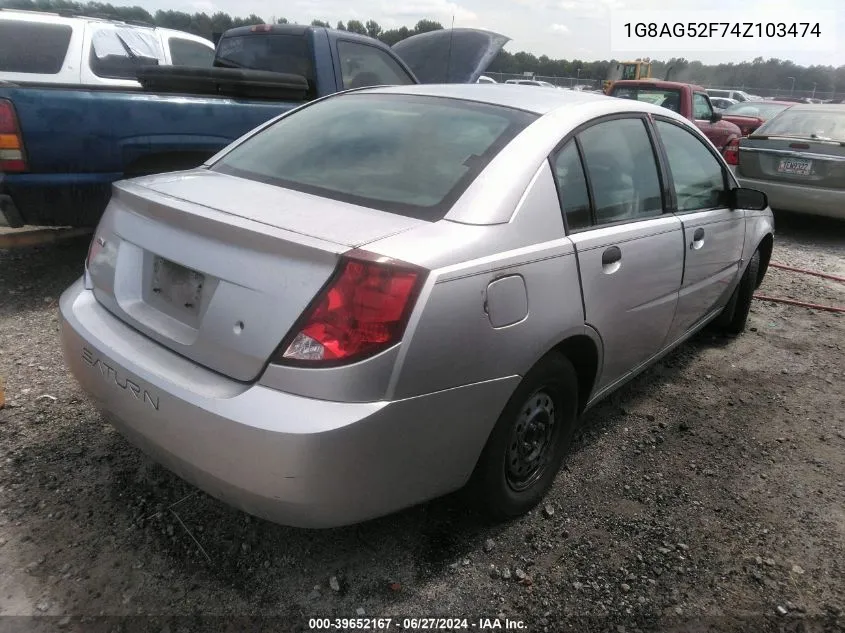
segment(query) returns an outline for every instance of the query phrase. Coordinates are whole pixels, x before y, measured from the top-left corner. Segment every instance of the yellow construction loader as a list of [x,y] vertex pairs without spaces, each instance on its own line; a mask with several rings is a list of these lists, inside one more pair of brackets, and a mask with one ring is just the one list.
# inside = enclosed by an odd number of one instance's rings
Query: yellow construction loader
[[638,80],[651,78],[652,63],[649,58],[633,61],[619,62],[613,65],[608,73],[608,77],[603,83],[603,87],[605,94],[609,94],[611,88],[614,82],[618,80]]

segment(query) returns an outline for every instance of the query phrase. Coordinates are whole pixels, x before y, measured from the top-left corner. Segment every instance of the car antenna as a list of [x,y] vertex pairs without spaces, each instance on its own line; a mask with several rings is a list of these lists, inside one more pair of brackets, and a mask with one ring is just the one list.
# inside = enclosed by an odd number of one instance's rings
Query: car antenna
[[449,47],[448,51],[447,64],[446,83],[449,83],[450,71],[451,64],[452,44],[453,39],[454,35],[454,27],[455,17],[453,13],[450,34]]

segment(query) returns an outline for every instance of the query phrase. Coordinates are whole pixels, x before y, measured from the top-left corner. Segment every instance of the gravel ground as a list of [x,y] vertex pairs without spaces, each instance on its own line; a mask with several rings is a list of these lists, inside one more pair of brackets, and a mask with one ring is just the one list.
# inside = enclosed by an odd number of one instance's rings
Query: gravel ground
[[[728,341],[703,333],[588,414],[574,451],[544,505],[518,521],[491,526],[465,510],[458,495],[358,526],[328,531],[295,530],[251,518],[192,488],[142,455],[104,422],[64,369],[57,334],[56,306],[59,294],[80,272],[87,245],[85,238],[44,247],[0,252],[0,376],[6,379],[6,407],[0,411],[0,614],[40,618],[0,618],[0,630],[128,630],[212,630],[234,617],[255,617],[249,624],[280,630],[309,628],[303,617],[443,616],[521,620],[528,631],[745,630],[843,630],[845,626],[845,324],[841,314],[755,301],[746,334]],[[845,225],[779,215],[774,261],[845,275]],[[771,269],[760,292],[831,305],[845,305],[845,285]],[[244,619],[231,630],[247,630]]]

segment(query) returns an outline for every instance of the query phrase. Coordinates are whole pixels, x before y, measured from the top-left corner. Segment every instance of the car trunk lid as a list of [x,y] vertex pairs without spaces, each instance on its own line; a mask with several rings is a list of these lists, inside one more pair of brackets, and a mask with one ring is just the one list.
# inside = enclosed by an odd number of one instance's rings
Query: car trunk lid
[[203,170],[116,183],[112,200],[95,234],[88,265],[88,278],[97,300],[119,318],[179,354],[237,380],[248,381],[258,378],[278,345],[336,269],[339,256],[355,247],[410,229],[421,221]]
[[426,84],[437,83],[475,83],[486,70],[510,38],[494,32],[480,29],[464,28],[434,30],[415,35],[400,41],[393,45],[392,49],[410,68],[420,83]]
[[779,137],[751,136],[740,141],[737,175],[752,179],[766,180],[828,188],[845,188],[845,148],[841,142],[791,137]]

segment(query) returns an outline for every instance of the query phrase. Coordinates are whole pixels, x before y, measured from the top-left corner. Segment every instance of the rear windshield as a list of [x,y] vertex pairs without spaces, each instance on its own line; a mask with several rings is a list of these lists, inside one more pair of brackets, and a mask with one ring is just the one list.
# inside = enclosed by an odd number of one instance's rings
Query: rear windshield
[[780,104],[774,104],[754,101],[752,102],[743,102],[734,104],[725,110],[725,114],[730,115],[741,116],[758,117],[765,120],[771,118],[788,107],[788,105]]
[[0,20],[0,71],[4,72],[46,74],[59,74],[68,50],[73,28],[68,25],[31,22],[19,20]]
[[314,75],[309,41],[305,35],[297,35],[277,33],[252,33],[243,35],[224,37],[220,40],[216,54],[215,65],[294,74],[303,76],[312,84]]
[[439,220],[481,171],[503,147],[537,117],[532,114],[503,107],[448,99],[402,95],[353,93],[314,104],[282,119],[228,153],[213,166],[213,170],[342,201],[431,221]]
[[829,107],[814,109],[798,109],[792,108],[785,110],[762,126],[756,131],[755,135],[782,136],[810,139],[845,141],[845,109]]
[[175,65],[201,67],[212,67],[214,58],[214,49],[211,47],[198,42],[177,37],[172,37],[169,42],[172,64]]
[[653,104],[667,108],[675,112],[680,113],[680,102],[681,98],[679,90],[671,89],[641,88],[635,87],[617,87],[612,90],[612,96],[620,98],[630,99]]

